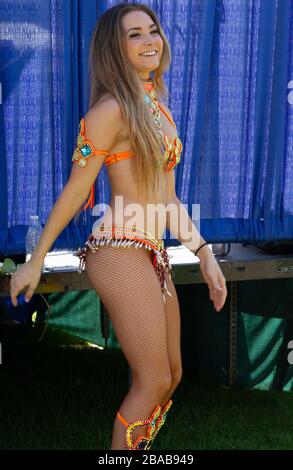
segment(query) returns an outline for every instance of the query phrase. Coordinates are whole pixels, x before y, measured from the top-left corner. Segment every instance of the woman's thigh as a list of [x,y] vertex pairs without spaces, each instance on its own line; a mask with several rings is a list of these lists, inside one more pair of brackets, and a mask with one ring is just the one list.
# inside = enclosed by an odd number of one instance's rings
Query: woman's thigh
[[117,338],[134,375],[140,379],[149,378],[151,373],[170,376],[170,368],[168,355],[166,313],[161,290],[158,279],[152,264],[150,252],[143,248],[117,248],[110,246],[98,248],[96,254],[88,249],[86,257],[85,266],[87,277],[103,303],[110,317]]

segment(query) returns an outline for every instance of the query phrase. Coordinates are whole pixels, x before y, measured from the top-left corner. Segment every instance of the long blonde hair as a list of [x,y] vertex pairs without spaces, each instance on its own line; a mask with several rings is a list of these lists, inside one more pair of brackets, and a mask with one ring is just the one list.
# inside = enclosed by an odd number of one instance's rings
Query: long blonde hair
[[139,10],[148,14],[156,25],[163,42],[163,49],[159,67],[154,72],[154,83],[159,101],[167,98],[168,91],[164,81],[163,74],[169,68],[171,60],[170,47],[156,14],[145,4],[135,4],[119,4],[109,9],[100,17],[92,34],[89,59],[91,84],[90,93],[90,109],[106,92],[115,97],[120,106],[122,115],[126,123],[131,146],[136,155],[132,160],[133,164],[133,171],[138,184],[139,192],[153,202],[165,201],[165,188],[162,168],[157,164],[162,152],[162,145],[151,114],[144,102],[140,78],[127,57],[122,21],[123,16],[130,12]]

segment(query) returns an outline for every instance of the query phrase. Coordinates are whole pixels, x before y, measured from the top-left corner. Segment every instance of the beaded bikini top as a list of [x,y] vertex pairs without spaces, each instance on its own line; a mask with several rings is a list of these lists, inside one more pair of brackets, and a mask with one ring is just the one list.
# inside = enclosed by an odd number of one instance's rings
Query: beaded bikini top
[[[162,140],[164,144],[162,148],[162,164],[167,173],[176,167],[180,161],[182,149],[182,143],[179,137],[175,137],[173,141],[165,134],[161,130],[159,109],[164,114],[175,129],[177,128],[172,118],[162,106],[158,103],[155,89],[152,81],[150,82],[145,82],[144,85],[146,92],[145,99],[146,103],[154,114],[154,120],[159,132],[161,133]],[[107,155],[104,161],[106,166],[117,163],[120,160],[130,158],[135,156],[135,153],[131,151],[125,151],[109,155],[109,151],[96,149],[90,140],[85,136],[85,121],[83,117],[80,122],[77,143],[72,158],[72,162],[78,162],[79,166],[84,167],[86,164],[88,159],[96,155]]]
[[144,81],[144,86],[146,93],[144,97],[145,102],[149,108],[153,115],[155,125],[160,136],[162,143],[162,154],[161,163],[167,173],[179,164],[182,150],[182,144],[181,139],[177,136],[172,140],[167,135],[163,133],[161,123],[161,111],[165,115],[174,128],[176,129],[176,126],[172,118],[166,110],[159,103],[157,99],[157,94],[152,80]]
[[[145,102],[154,116],[154,121],[161,138],[162,144],[162,151],[161,164],[165,171],[169,172],[172,170],[179,164],[183,147],[181,139],[177,136],[172,140],[161,130],[161,126],[160,111],[164,114],[175,129],[177,128],[172,118],[158,101],[154,85],[152,81],[143,82],[146,93],[144,97]],[[135,153],[131,151],[120,152],[109,155],[109,151],[105,150],[96,149],[92,142],[86,137],[85,121],[83,117],[79,124],[79,129],[76,146],[73,153],[72,162],[76,162],[79,166],[84,167],[89,159],[95,156],[102,155],[106,155],[104,162],[106,166],[117,163],[118,161],[134,157]],[[90,196],[84,208],[85,209],[89,206],[94,207],[94,184],[91,189]]]

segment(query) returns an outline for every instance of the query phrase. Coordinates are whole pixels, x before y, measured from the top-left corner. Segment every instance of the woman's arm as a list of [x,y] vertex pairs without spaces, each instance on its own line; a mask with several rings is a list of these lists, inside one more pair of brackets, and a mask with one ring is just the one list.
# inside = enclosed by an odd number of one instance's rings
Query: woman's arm
[[[168,203],[170,206],[170,211],[167,212],[167,221],[166,221],[168,230],[183,244],[194,253],[199,246],[205,242],[205,241],[194,225],[186,209],[176,195],[175,190],[175,175],[173,171],[166,174],[167,182],[167,195]],[[201,259],[205,257],[211,251],[207,245],[206,245],[200,249],[197,256]],[[171,111],[166,104],[160,102],[160,105],[173,120]]]
[[[167,214],[167,227],[171,234],[176,237],[177,240],[188,248],[191,252],[195,253],[195,252],[202,244],[206,242],[197,229],[194,224],[185,207],[178,198],[176,195],[173,199],[168,201]],[[196,256],[198,256],[201,260],[210,254],[211,252],[210,248],[206,245],[199,250]]]
[[[173,171],[166,174],[167,182],[167,205],[166,226],[169,231],[173,235],[184,245],[193,252],[205,241],[194,225],[187,211],[176,195],[175,186],[175,173]],[[225,302],[227,294],[226,282],[222,272],[212,252],[206,244],[199,251],[197,255],[200,259],[200,267],[202,275],[209,288],[209,295],[214,307],[217,311],[221,310]]]
[[[59,235],[69,223],[85,200],[90,191],[91,187],[95,181],[105,159],[105,155],[95,155],[89,159],[87,163],[84,167],[80,167],[77,163],[73,163],[71,173],[69,179],[62,192],[52,209],[30,261],[38,266],[42,266],[44,258],[52,245]],[[119,105],[114,98],[109,99],[91,109],[85,117],[85,135],[92,143],[97,150],[101,149],[110,150],[117,135],[121,130],[123,124]]]
[[[25,299],[27,303],[30,300],[39,282],[41,275],[43,261],[51,246],[58,236],[71,220],[87,197],[105,159],[105,155],[95,155],[88,158],[86,165],[81,168],[77,163],[73,163],[72,170],[68,182],[54,206],[50,214],[47,222],[43,230],[37,245],[29,261],[20,266],[15,273],[11,276],[10,285],[10,294],[12,303],[16,308],[17,304],[17,297],[22,290],[26,288]],[[85,117],[85,138],[89,140],[96,150],[111,150],[117,134],[121,132],[121,127],[123,127],[123,122],[119,106],[113,97],[102,103],[93,107]]]
[[[175,175],[174,170],[166,174],[167,182],[167,206],[166,225],[171,234],[181,243],[194,253],[201,244],[206,242],[200,234],[194,224],[185,207],[176,195],[175,186]],[[212,250],[206,245],[200,249],[197,255],[201,260],[210,255]]]

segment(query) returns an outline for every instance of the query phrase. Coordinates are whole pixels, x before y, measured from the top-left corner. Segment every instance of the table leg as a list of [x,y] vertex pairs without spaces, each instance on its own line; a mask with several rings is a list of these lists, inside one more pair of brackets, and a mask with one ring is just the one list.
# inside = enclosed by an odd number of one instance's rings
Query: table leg
[[233,385],[237,376],[237,325],[238,301],[237,288],[238,284],[237,281],[229,281],[228,284],[230,288],[230,297],[229,320],[229,366],[228,375],[229,385]]
[[109,316],[103,303],[100,300],[100,318],[102,335],[105,341],[105,349],[107,346],[107,344],[109,336],[109,325],[110,319],[109,321]]

